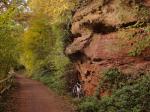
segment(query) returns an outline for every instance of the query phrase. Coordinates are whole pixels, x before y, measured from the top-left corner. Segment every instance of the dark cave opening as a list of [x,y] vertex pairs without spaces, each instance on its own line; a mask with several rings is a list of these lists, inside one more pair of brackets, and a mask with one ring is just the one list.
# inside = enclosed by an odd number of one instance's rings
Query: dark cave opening
[[76,38],[83,36],[79,33],[75,33],[77,34],[73,34],[73,36],[71,37]]
[[120,28],[123,28],[135,25],[137,22],[138,21],[134,21],[134,22],[125,23],[120,26]]
[[116,27],[110,26],[107,25],[107,27],[105,24],[101,23],[95,23],[97,24],[93,24],[92,27],[94,33],[109,34],[107,33],[115,32],[117,30]]
[[73,88],[76,83],[80,83],[80,73],[75,67],[73,64],[71,64],[67,65],[67,66],[65,74],[66,86],[66,90],[71,93]]
[[79,60],[81,60],[81,63],[84,63],[84,61],[89,60],[91,59],[85,55],[85,54],[80,51],[79,51],[75,53],[70,55],[69,57],[73,62]]
[[95,62],[99,62],[103,60],[100,58],[94,58],[93,61]]
[[88,72],[85,74],[86,79],[87,78],[91,75],[90,71],[86,71]]
[[73,61],[79,60],[85,55],[83,53],[78,51],[79,52],[74,53],[68,57]]

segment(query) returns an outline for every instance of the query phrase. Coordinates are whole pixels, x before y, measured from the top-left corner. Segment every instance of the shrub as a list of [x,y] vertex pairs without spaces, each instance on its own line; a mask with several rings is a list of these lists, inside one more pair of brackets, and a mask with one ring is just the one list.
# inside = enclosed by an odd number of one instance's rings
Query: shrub
[[131,76],[126,76],[122,73],[116,68],[111,68],[104,72],[104,74],[96,90],[95,95],[95,96],[100,97],[99,95],[105,93],[103,92],[108,92],[109,95],[112,91],[113,91],[120,88],[129,83],[130,83],[130,80],[132,80]]
[[104,78],[109,80],[112,81],[113,81],[119,76],[123,74],[116,68],[110,68],[112,69],[108,69],[104,74]]
[[[113,91],[111,91],[111,95],[109,95],[101,96],[98,100],[97,97],[84,98],[81,102],[79,106],[79,108],[80,112],[149,112],[150,108],[150,76],[149,74],[141,76],[137,76],[137,78],[133,78],[126,75],[124,75],[120,72],[116,69],[110,69],[112,70],[108,70],[105,75],[109,79],[117,80],[115,79],[123,75],[123,79],[122,77],[121,79],[114,83],[108,82],[106,83],[111,83],[110,85],[122,84],[122,81],[124,84],[116,88],[113,87],[115,86],[109,86],[112,88],[108,88],[106,85],[106,90],[113,89]],[[101,87],[104,87],[104,85],[100,85],[100,87],[99,89],[101,89]],[[105,81],[102,82],[104,83],[100,83],[100,84],[104,84]],[[111,78],[113,77],[111,76],[117,76],[115,77]],[[118,74],[122,74],[122,75],[120,75]],[[99,95],[98,91],[97,92]]]
[[125,112],[148,112],[150,109],[150,86],[148,86],[150,83],[150,76],[145,76],[138,80],[136,84],[130,85],[125,86],[120,89],[116,90],[112,95],[112,96],[103,97],[100,102],[99,112],[114,112],[118,111]]
[[99,101],[94,97],[88,97],[86,98],[81,101],[79,107],[78,105],[79,110],[77,111],[84,112],[98,112],[99,108]]

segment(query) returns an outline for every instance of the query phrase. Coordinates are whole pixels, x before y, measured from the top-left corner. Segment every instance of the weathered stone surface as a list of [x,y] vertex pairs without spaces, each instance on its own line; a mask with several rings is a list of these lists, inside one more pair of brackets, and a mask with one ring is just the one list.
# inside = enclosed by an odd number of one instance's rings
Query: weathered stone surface
[[71,45],[67,47],[65,52],[67,52],[65,53],[69,55],[75,53],[82,50],[83,48],[84,50],[84,48],[89,41],[91,37],[90,35],[85,35],[85,36],[78,38],[74,39],[74,41]]
[[[80,73],[80,79],[84,88],[86,95],[91,95],[94,93],[97,86],[101,78],[100,74],[104,72],[106,69],[114,67],[119,69],[127,74],[136,74],[136,73],[150,70],[150,49],[147,45],[146,49],[142,50],[140,55],[136,56],[129,56],[130,52],[136,47],[138,47],[134,44],[146,38],[150,35],[149,33],[145,33],[145,29],[150,26],[148,23],[150,20],[150,1],[146,0],[140,1],[142,0],[91,0],[85,5],[81,5],[81,7],[77,9],[73,17],[72,27],[71,30],[75,37],[73,42],[67,47],[65,53],[69,56],[77,56],[74,61],[76,68]],[[142,27],[129,27],[131,26],[135,26],[139,23],[145,23]]]

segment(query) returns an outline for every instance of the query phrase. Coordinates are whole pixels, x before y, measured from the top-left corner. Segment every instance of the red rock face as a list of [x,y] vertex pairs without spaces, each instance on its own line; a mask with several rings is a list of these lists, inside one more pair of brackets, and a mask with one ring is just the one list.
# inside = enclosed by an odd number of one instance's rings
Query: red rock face
[[146,6],[150,7],[150,0],[143,0],[145,6]]
[[[135,0],[120,2],[120,0],[113,0],[110,2],[106,2],[106,3],[102,0],[92,0],[92,1],[83,6],[78,9],[73,17],[72,27],[71,30],[75,37],[73,42],[67,47],[65,52],[68,56],[75,57],[74,60],[76,67],[80,74],[80,80],[85,91],[86,95],[93,95],[99,83],[101,78],[101,74],[106,70],[114,67],[120,69],[123,73],[127,74],[131,74],[135,75],[140,72],[145,72],[150,70],[150,50],[149,45],[146,45],[145,49],[142,49],[140,54],[136,56],[129,56],[136,47],[138,48],[137,44],[141,41],[145,40],[150,35],[145,31],[149,26],[148,22],[150,17],[149,13],[144,14],[134,7],[141,6],[144,8],[145,12],[150,12],[148,7],[150,3],[150,1],[146,0],[142,3],[140,2],[134,3]],[[138,21],[145,24],[140,27],[129,27],[138,24]],[[145,6],[142,5],[144,2]]]

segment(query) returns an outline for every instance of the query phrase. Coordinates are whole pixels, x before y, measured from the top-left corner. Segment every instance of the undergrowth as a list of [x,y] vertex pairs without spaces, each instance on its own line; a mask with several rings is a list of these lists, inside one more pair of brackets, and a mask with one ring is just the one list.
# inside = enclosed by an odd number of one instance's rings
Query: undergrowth
[[48,64],[46,68],[46,66],[42,67],[35,72],[33,76],[33,78],[39,80],[45,84],[56,92],[60,94],[64,94],[65,92],[65,83],[66,85],[65,76],[65,68],[69,62],[69,61],[65,56],[59,57],[60,56],[55,56],[54,58],[53,56],[53,61],[48,67]]
[[[107,83],[107,84],[110,83],[110,85],[107,85],[106,88],[111,90],[111,95],[106,95],[99,97],[95,96],[97,95],[90,97],[86,97],[80,101],[80,102],[78,105],[78,111],[81,112],[149,112],[150,108],[150,76],[149,74],[143,75],[135,79],[135,78],[129,81],[129,80],[126,76],[122,76],[125,78],[120,78],[123,74],[116,69],[111,69],[106,72],[104,77],[105,77],[104,81],[101,82],[99,86],[99,90]],[[110,87],[111,85],[111,88],[108,88],[108,86]]]

